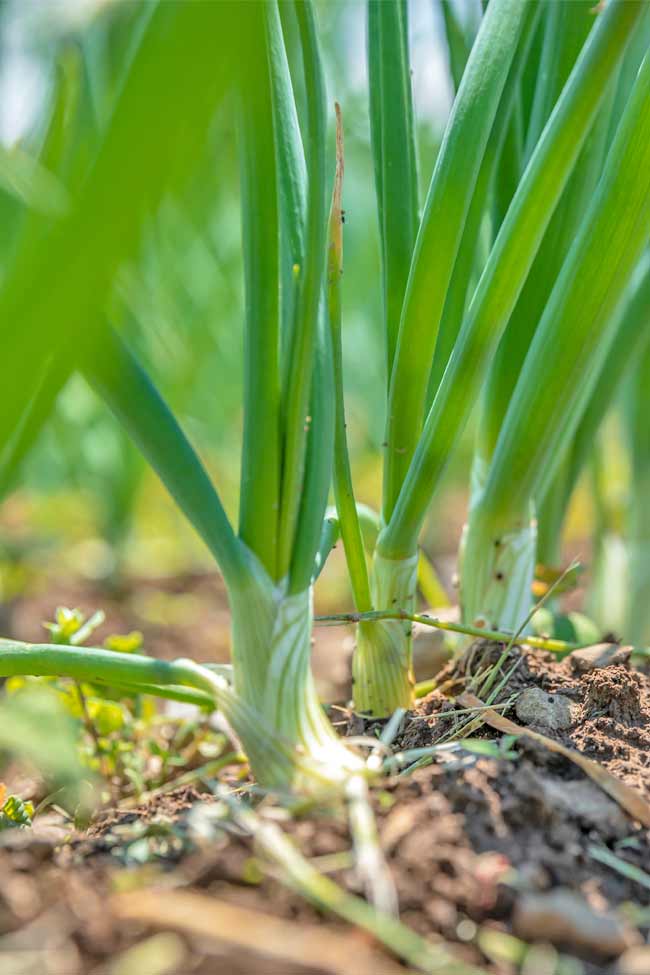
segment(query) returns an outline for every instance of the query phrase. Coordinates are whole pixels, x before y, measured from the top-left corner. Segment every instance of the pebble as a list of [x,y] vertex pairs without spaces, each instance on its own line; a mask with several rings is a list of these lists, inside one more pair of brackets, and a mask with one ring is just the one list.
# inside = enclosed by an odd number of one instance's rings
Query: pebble
[[515,707],[517,716],[522,723],[541,727],[553,731],[563,730],[569,728],[573,722],[572,704],[570,699],[560,694],[550,694],[537,687],[529,687],[521,693],[517,699]]

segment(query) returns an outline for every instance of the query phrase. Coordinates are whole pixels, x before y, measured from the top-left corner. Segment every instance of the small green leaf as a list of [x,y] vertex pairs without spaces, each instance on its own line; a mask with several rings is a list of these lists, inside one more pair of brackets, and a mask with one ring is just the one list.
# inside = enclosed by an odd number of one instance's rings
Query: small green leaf
[[121,705],[115,702],[95,698],[87,700],[87,706],[89,715],[98,733],[102,736],[106,736],[122,729],[125,723],[125,715],[124,710]]
[[55,614],[55,622],[43,622],[44,629],[49,630],[53,642],[59,644],[69,644],[72,638],[82,626],[85,621],[85,616],[79,609],[70,609],[66,607],[57,607]]
[[139,631],[132,631],[124,635],[114,634],[108,636],[104,642],[104,646],[109,650],[120,653],[132,653],[140,651],[143,646],[143,634]]
[[10,795],[4,803],[0,811],[0,831],[11,828],[22,827],[31,827],[34,813],[34,808],[32,803],[28,801],[26,802],[14,795]]
[[57,607],[54,622],[45,622],[43,625],[45,629],[49,630],[54,644],[79,646],[104,622],[105,616],[101,610],[95,612],[88,619],[80,609],[70,609],[66,607]]
[[260,867],[259,862],[255,857],[250,857],[244,863],[241,874],[241,878],[244,883],[251,885],[259,885],[265,877]]

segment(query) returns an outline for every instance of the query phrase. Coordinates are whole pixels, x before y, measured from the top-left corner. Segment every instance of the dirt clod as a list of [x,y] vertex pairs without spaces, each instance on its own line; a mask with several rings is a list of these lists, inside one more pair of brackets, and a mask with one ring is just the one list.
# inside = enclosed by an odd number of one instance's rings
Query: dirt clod
[[568,659],[572,670],[577,674],[587,673],[592,670],[616,665],[628,665],[632,647],[622,647],[616,644],[605,643],[591,646],[573,652]]
[[571,780],[561,780],[538,771],[526,763],[522,768],[522,775],[530,795],[534,794],[539,803],[536,815],[545,814],[550,822],[560,811],[567,816],[574,816],[588,829],[597,828],[605,839],[623,838],[629,830],[629,820],[618,804],[606,795],[599,786],[587,779]]
[[641,940],[638,933],[610,914],[596,912],[580,896],[569,890],[559,888],[552,892],[541,894],[525,894],[516,905],[513,920],[513,929],[518,936],[527,941],[548,941],[559,946],[569,946],[579,951],[593,952],[605,957],[615,957]]
[[621,665],[591,672],[584,677],[586,693],[583,709],[584,717],[593,717],[606,714],[618,722],[628,725],[635,725],[641,717],[641,695],[642,679],[640,675],[629,671]]

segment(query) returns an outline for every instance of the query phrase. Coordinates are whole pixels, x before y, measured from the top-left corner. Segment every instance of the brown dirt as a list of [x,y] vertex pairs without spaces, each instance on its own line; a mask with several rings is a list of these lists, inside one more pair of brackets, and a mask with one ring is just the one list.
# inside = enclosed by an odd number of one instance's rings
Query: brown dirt
[[[631,866],[650,871],[650,831],[637,825],[571,762],[523,736],[513,746],[515,757],[486,757],[460,750],[447,752],[424,768],[388,780],[374,793],[380,836],[397,887],[402,921],[429,938],[451,941],[460,958],[502,975],[513,975],[521,969],[495,949],[494,935],[518,934],[528,942],[552,942],[561,957],[570,956],[577,967],[563,970],[590,975],[620,972],[617,959],[627,946],[648,938],[650,927],[650,890],[593,858],[593,848],[608,849]],[[119,920],[109,895],[124,889],[188,891],[280,919],[314,925],[338,939],[351,938],[347,926],[327,918],[259,869],[250,839],[223,831],[204,845],[192,825],[201,803],[214,800],[190,787],[133,809],[105,811],[83,835],[43,816],[34,831],[4,833],[0,839],[0,969],[8,975],[46,972],[58,975],[107,975],[141,969],[115,968],[115,959],[154,936],[156,926]],[[587,754],[650,799],[650,678],[630,669],[626,660],[580,674],[570,658],[560,663],[548,654],[526,652],[500,699],[532,687],[570,702],[571,724],[556,733],[541,725],[531,727]],[[291,975],[323,975],[332,971],[310,955],[303,963],[266,954],[253,935],[247,948],[182,929],[176,935],[179,960],[167,973]],[[349,851],[350,839],[344,812],[323,812],[283,823],[308,858]],[[435,691],[409,716],[398,745],[407,748],[436,743],[455,726],[454,704]],[[472,666],[497,658],[501,648],[483,645],[474,653]],[[362,893],[355,873],[346,869],[332,875],[356,894]],[[33,968],[21,968],[28,949],[34,954]],[[498,733],[484,727],[478,736],[498,740]],[[368,941],[357,933],[350,944],[368,947]],[[526,975],[555,970],[547,968],[527,967]],[[121,627],[111,612],[111,631]],[[124,629],[134,626],[131,617],[124,616]],[[166,923],[163,930],[176,932],[178,925]],[[394,971],[385,955],[385,972]]]
[[[583,673],[571,656],[559,661],[552,655],[540,651],[514,650],[504,669],[520,658],[520,665],[496,700],[503,701],[532,687],[539,688],[551,698],[558,695],[570,701],[572,720],[568,728],[553,732],[545,725],[530,724],[531,728],[551,736],[597,761],[650,798],[650,677],[631,668],[628,660],[597,668]],[[455,704],[437,690],[421,701],[400,743],[403,747],[419,747],[436,741],[454,727]],[[485,644],[479,646],[483,665],[496,662],[503,648]],[[451,667],[439,675],[439,685],[453,677]],[[492,738],[495,733],[488,729],[483,733]],[[557,757],[549,756],[549,762],[558,763]]]

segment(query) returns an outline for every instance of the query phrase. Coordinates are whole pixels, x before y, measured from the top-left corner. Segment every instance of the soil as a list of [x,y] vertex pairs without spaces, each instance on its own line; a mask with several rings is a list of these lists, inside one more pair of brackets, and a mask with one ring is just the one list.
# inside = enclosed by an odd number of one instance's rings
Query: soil
[[[636,823],[572,762],[524,735],[498,749],[499,733],[484,726],[478,732],[485,754],[456,747],[440,753],[426,766],[387,779],[372,792],[380,837],[398,892],[401,920],[433,941],[444,939],[462,961],[499,975],[598,975],[643,975],[650,972],[650,888],[650,831]],[[391,975],[401,967],[360,932],[319,912],[265,871],[250,839],[233,831],[213,830],[206,840],[203,818],[216,801],[211,793],[187,787],[132,809],[105,809],[85,832],[77,832],[55,814],[38,817],[33,830],[0,833],[0,970],[7,975],[170,975],[226,973],[230,975],[328,975],[340,971]],[[650,800],[650,678],[632,669],[625,653],[614,654],[602,667],[572,656],[561,662],[547,653],[514,650],[505,665],[518,664],[496,701],[518,695],[507,716],[591,757]],[[294,819],[269,810],[307,856],[323,867],[352,844],[343,810],[316,810]],[[458,726],[455,704],[436,690],[407,716],[394,750],[437,744]],[[152,900],[158,922],[125,920],[122,907],[136,896],[141,908]],[[466,663],[473,670],[497,659],[503,648],[484,643],[475,646]],[[234,921],[225,932],[200,921],[208,905]],[[363,895],[358,876],[340,866],[331,876],[356,894]],[[464,674],[450,667],[439,675],[439,686],[461,690]],[[642,871],[634,878],[601,861],[603,852],[616,855],[619,863]],[[295,941],[301,931],[310,933],[312,949]],[[537,945],[520,966],[523,943]],[[255,927],[270,922],[264,937],[256,938]],[[374,728],[350,722],[353,733]],[[120,628],[110,613],[111,630]]]

